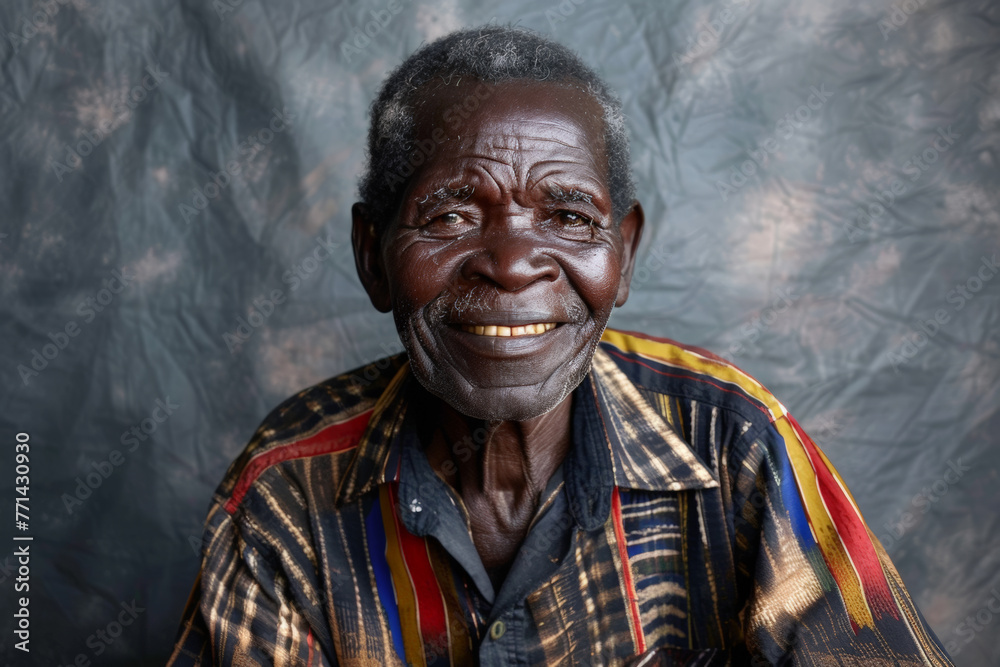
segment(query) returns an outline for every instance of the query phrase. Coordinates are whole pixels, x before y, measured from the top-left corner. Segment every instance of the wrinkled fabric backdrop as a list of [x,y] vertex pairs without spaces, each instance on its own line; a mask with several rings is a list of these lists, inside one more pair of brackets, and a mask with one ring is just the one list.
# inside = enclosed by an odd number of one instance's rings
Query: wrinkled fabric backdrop
[[[887,548],[918,604],[959,665],[1000,665],[1000,548],[997,433],[1000,428],[1000,278],[995,267],[1000,249],[1000,6],[991,0],[942,1],[700,0],[673,2],[402,0],[340,3],[329,0],[17,0],[0,8],[0,138],[3,150],[0,195],[2,514],[0,661],[12,665],[64,665],[82,657],[100,665],[159,665],[166,659],[196,570],[201,528],[211,494],[262,418],[280,401],[305,386],[401,349],[390,318],[373,310],[356,276],[349,243],[350,212],[362,163],[367,108],[383,75],[419,46],[456,28],[492,22],[514,23],[543,32],[579,51],[619,91],[629,117],[637,187],[649,219],[630,300],[611,325],[704,346],[752,373],[794,413],[843,474],[871,528]],[[13,535],[30,535],[30,656],[14,649],[15,544]],[[14,526],[15,433],[30,435],[30,524],[26,532]]]

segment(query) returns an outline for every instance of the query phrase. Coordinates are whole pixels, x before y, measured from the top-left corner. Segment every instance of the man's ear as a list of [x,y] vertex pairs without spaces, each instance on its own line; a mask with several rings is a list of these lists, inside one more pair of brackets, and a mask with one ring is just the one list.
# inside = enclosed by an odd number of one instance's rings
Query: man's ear
[[358,275],[374,307],[382,313],[391,312],[391,301],[388,285],[388,278],[382,261],[380,238],[376,231],[375,221],[371,220],[366,206],[361,201],[352,205],[352,243],[355,262]]
[[634,200],[632,206],[620,223],[619,230],[623,244],[623,248],[621,276],[615,306],[619,307],[625,304],[629,295],[630,284],[644,224],[644,213],[641,204]]

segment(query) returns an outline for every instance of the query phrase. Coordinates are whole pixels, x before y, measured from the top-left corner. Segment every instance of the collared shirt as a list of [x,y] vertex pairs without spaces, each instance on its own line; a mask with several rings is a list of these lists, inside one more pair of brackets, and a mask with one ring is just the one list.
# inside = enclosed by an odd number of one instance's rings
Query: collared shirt
[[[540,496],[538,510],[503,583],[495,590],[477,552],[461,497],[433,471],[425,455],[427,411],[421,409],[426,394],[413,377],[404,356],[388,358],[312,387],[285,402],[269,415],[222,481],[208,513],[201,570],[188,604],[169,665],[744,665],[948,665],[952,664],[917,610],[885,552],[864,521],[833,466],[776,399],[747,374],[705,351],[637,334],[606,330],[588,374],[572,395],[572,439],[569,453]],[[473,437],[452,446],[455,457],[472,457],[483,440]]]

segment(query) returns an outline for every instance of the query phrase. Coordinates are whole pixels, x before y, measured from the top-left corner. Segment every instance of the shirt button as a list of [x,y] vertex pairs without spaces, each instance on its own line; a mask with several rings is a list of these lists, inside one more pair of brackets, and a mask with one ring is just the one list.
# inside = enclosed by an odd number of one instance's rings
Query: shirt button
[[490,629],[490,637],[494,640],[499,640],[505,633],[506,627],[503,621],[497,619],[492,625]]

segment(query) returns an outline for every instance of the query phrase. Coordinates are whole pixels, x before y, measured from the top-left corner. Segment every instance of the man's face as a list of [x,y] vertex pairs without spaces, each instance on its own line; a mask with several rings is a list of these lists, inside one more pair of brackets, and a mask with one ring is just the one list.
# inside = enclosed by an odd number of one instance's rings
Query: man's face
[[449,136],[436,146],[408,183],[398,215],[377,238],[361,207],[355,207],[355,243],[359,272],[375,306],[384,312],[390,308],[413,371],[425,388],[465,415],[488,420],[527,420],[553,409],[582,381],[614,305],[624,304],[642,225],[642,209],[636,204],[618,226],[612,218],[600,105],[588,94],[573,87],[550,83],[518,82],[491,85],[489,97],[454,130],[455,104],[468,111],[479,81],[468,81],[456,86],[441,86],[422,96],[417,115],[417,140],[441,139],[443,128]]

